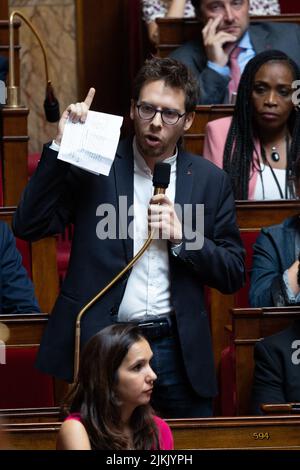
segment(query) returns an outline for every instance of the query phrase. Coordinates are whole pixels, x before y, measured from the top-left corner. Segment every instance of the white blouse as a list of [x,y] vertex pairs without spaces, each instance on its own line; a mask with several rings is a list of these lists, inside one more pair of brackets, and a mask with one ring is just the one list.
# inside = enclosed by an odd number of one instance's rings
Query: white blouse
[[[147,23],[154,22],[156,18],[161,18],[165,17],[168,11],[170,1],[166,0],[142,0],[142,4],[143,20]],[[186,0],[184,12],[184,17],[195,17],[195,11],[193,6],[190,0]]]
[[[269,166],[262,163],[260,164],[261,172],[257,177],[257,180],[253,200],[275,200],[282,199],[277,185],[273,175]],[[286,179],[286,169],[277,169],[273,168],[274,173],[280,186],[282,193],[285,197]]]
[[250,0],[250,7],[249,11],[250,15],[279,15],[280,13],[280,6],[278,0]]

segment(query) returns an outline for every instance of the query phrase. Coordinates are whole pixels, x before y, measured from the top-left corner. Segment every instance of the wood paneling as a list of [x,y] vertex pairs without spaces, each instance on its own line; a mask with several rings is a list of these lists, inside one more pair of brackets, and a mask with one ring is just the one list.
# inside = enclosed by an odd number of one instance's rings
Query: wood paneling
[[195,117],[192,125],[190,128],[185,134],[183,138],[184,148],[188,151],[195,154],[199,155],[203,155],[203,149],[206,126],[208,122],[214,120],[232,115],[234,108],[232,105],[198,105],[195,110]]
[[79,96],[83,99],[91,86],[95,87],[97,92],[92,105],[93,109],[104,112],[119,114],[123,114],[128,110],[130,102],[130,83],[128,83],[129,71],[129,48],[128,21],[128,0],[112,0],[108,1],[88,0],[90,1],[76,0],[77,16],[77,43],[79,91]]
[[27,118],[29,111],[27,108],[7,108],[5,107],[0,109],[1,141],[1,156],[3,167],[3,182],[4,206],[13,206],[18,204],[22,192],[28,181],[28,163],[27,165],[28,151]]

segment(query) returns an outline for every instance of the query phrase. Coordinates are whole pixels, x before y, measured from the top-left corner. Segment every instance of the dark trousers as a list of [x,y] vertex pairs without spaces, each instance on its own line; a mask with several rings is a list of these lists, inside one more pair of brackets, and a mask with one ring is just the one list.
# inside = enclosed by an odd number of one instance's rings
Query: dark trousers
[[200,397],[193,389],[190,384],[186,374],[180,349],[179,341],[175,333],[171,336],[154,339],[147,338],[153,352],[153,357],[151,365],[158,377],[155,383],[151,403],[155,411],[163,418],[186,418],[209,417],[213,415],[212,398]]

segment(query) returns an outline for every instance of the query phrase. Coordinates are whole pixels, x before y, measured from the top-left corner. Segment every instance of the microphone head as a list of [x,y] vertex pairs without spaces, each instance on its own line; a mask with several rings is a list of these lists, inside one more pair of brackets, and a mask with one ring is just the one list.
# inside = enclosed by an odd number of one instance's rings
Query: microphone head
[[171,167],[169,163],[159,162],[155,164],[155,165],[153,173],[153,186],[156,188],[162,188],[166,189],[168,187],[170,180],[170,175]]
[[46,90],[46,97],[44,103],[44,107],[46,118],[48,122],[55,122],[59,121],[60,117],[60,114],[59,105],[58,101],[54,95],[54,92],[52,86],[50,82],[48,82]]

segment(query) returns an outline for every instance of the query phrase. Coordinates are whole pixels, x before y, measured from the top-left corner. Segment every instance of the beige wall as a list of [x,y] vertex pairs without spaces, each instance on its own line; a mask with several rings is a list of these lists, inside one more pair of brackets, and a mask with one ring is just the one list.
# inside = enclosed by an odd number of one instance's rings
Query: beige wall
[[[30,20],[39,33],[46,49],[49,69],[49,76],[60,104],[61,113],[68,104],[77,100],[76,39],[75,0],[9,0],[10,11],[19,10]],[[22,103],[30,109],[28,125],[28,132],[30,137],[29,146],[29,153],[40,152],[43,144],[54,137],[56,124],[46,123],[43,107],[46,83],[43,57],[38,43],[26,24],[22,23],[20,30],[21,60],[21,95]]]

